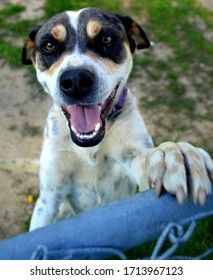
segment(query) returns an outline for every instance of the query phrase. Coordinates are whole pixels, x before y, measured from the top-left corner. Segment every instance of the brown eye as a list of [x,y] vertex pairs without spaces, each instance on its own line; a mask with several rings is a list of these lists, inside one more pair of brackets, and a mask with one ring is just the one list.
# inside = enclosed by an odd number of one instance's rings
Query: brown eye
[[102,39],[102,43],[106,44],[110,44],[112,40],[113,39],[109,36],[104,36]]
[[49,42],[44,46],[46,47],[44,47],[46,51],[50,52],[54,51],[56,47],[53,43]]

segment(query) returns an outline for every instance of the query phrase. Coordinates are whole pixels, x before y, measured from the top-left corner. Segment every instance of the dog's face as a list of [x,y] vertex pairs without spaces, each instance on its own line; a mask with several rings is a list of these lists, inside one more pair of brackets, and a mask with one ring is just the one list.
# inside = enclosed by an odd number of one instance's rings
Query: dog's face
[[93,8],[87,8],[76,12],[70,11],[62,13],[50,19],[31,33],[23,49],[22,60],[24,64],[34,64],[37,74],[37,78],[45,90],[61,108],[68,120],[72,139],[77,145],[86,147],[96,145],[103,139],[105,132],[105,124],[113,103],[118,95],[122,90],[126,82],[132,67],[132,54],[135,50],[149,47],[150,43],[142,29],[138,24],[128,17],[123,17],[109,13],[105,11]]

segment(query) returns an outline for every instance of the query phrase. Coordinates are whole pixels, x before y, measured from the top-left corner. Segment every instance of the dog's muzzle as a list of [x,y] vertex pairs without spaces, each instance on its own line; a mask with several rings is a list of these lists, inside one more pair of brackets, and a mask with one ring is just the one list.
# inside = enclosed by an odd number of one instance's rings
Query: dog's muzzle
[[59,83],[61,92],[68,97],[76,100],[76,104],[72,105],[65,106],[61,106],[63,112],[67,118],[73,142],[79,146],[85,147],[89,147],[94,146],[101,142],[104,137],[105,133],[105,126],[106,120],[111,110],[112,104],[118,88],[119,83],[104,102],[93,104],[81,105],[85,99],[94,92],[95,78],[93,73],[85,69],[76,69],[74,70],[68,70],[63,73],[60,78]]

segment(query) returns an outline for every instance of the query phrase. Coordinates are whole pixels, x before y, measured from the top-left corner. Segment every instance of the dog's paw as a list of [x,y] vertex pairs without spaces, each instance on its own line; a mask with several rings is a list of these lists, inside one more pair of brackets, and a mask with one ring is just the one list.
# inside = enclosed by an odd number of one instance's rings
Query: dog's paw
[[145,162],[146,168],[146,177],[150,187],[155,187],[157,195],[160,195],[162,188],[163,188],[170,193],[176,195],[177,200],[181,205],[186,198],[192,196],[193,199],[203,205],[205,204],[207,194],[210,194],[212,189],[213,175],[213,162],[208,153],[200,148],[196,148],[189,143],[181,142],[177,143],[169,142],[165,142],[158,147],[151,150],[147,153]]

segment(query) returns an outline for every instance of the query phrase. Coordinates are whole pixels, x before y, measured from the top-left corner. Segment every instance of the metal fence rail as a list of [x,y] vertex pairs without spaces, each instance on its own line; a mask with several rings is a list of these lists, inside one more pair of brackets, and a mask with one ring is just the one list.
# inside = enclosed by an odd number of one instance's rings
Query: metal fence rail
[[[213,196],[208,196],[205,206],[196,205],[191,201],[186,202],[183,206],[178,205],[174,197],[164,192],[159,199],[157,198],[154,190],[149,190],[126,199],[111,203],[102,207],[94,209],[88,212],[80,214],[70,219],[64,220],[32,232],[22,234],[13,238],[0,242],[0,259],[103,259],[113,255],[117,255],[122,259],[126,258],[124,251],[154,239],[160,236],[150,259],[165,259],[170,258],[180,244],[186,241],[190,237],[195,226],[195,221],[213,214]],[[159,256],[160,249],[167,235],[173,244],[171,248],[161,256]],[[202,257],[209,253],[213,252],[213,248],[210,248]],[[186,224],[190,225],[186,232],[183,231]]]

